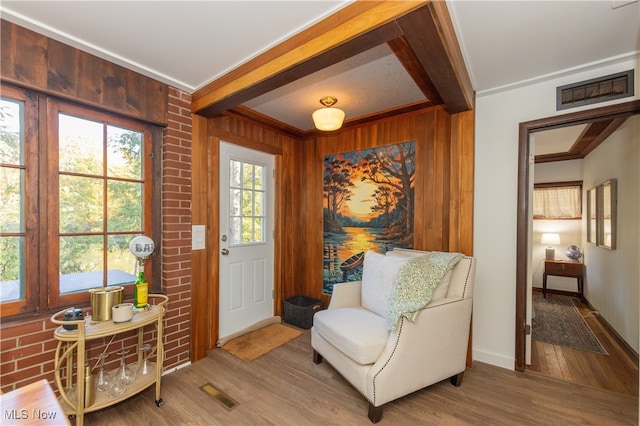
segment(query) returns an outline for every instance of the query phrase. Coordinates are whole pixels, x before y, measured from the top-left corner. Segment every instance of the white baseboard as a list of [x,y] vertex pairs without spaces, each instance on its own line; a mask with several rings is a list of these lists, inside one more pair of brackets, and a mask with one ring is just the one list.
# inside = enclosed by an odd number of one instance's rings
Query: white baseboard
[[511,370],[515,370],[515,359],[499,354],[474,349],[472,353],[473,361],[477,361],[485,363],[499,367]]

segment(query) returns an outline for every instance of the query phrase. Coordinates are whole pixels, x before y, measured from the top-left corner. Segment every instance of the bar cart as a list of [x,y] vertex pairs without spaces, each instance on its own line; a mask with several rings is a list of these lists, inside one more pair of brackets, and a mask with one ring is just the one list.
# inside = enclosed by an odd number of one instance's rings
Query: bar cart
[[[54,378],[60,393],[60,403],[65,413],[71,417],[76,415],[76,426],[82,426],[84,421],[84,414],[104,408],[122,401],[146,389],[155,383],[156,387],[156,404],[159,408],[163,403],[160,394],[164,355],[163,342],[163,318],[168,297],[161,294],[149,294],[149,300],[157,303],[148,305],[148,309],[136,313],[130,321],[122,323],[115,323],[111,320],[107,321],[93,322],[90,314],[83,319],[72,321],[62,319],[66,310],[54,314],[51,318],[52,323],[59,325],[54,332],[54,336],[58,343],[55,355]],[[139,349],[143,346],[144,334],[144,326],[156,323],[156,364],[149,363],[151,369],[155,369],[155,374],[148,374],[141,377],[136,377],[134,381],[126,386],[126,390],[119,396],[111,397],[105,392],[96,392],[95,401],[89,406],[85,406],[85,383],[86,341],[111,336],[133,330],[137,330],[138,344]],[[76,365],[76,381],[73,385],[74,361],[74,353]],[[143,353],[138,351],[138,364],[143,361]],[[75,324],[77,329],[70,330]]]

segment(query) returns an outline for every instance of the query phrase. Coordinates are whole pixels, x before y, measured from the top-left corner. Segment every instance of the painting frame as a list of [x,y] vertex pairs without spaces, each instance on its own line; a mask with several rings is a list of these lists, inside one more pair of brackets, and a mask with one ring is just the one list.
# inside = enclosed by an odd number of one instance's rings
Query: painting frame
[[398,142],[331,154],[323,156],[323,272],[322,289],[324,294],[333,294],[333,284],[361,280],[364,269],[364,255],[368,250],[383,254],[395,248],[413,248],[414,228],[416,140]]
[[597,236],[598,238],[597,207],[597,186],[588,190],[586,194],[587,230],[587,242],[592,244],[597,245],[598,241]]
[[603,248],[612,250],[616,250],[617,240],[617,179],[610,179],[598,185],[596,194],[597,202],[597,245]]

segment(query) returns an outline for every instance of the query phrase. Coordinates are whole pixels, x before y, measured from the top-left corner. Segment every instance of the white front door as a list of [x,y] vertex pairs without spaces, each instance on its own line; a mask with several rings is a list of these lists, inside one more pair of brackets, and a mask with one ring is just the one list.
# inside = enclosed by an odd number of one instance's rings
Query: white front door
[[219,317],[219,337],[223,338],[252,325],[259,321],[273,316],[274,234],[273,220],[274,210],[274,156],[221,141],[220,148],[220,232]]

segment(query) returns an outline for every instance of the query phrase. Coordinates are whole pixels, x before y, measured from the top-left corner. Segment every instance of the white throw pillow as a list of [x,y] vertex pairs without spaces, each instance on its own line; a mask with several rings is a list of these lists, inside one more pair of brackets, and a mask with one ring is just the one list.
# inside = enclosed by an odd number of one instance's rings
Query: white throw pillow
[[[438,285],[433,291],[432,296],[430,302],[434,302],[446,298],[452,274],[452,270],[449,270],[445,275]],[[403,257],[410,258],[422,256],[428,253],[423,251],[396,250],[393,250],[386,252],[385,256],[392,257]]]
[[387,256],[371,251],[365,253],[362,278],[362,307],[387,319],[389,304],[389,300],[400,270],[411,258],[406,256]]

